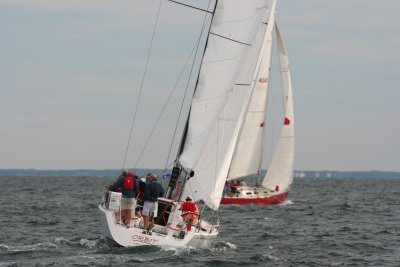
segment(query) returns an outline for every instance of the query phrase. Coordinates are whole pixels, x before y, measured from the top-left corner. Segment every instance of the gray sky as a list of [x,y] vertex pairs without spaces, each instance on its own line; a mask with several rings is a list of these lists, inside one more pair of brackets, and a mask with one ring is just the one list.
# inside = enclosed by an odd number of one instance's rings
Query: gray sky
[[[159,2],[155,0],[35,0],[0,0],[0,168],[72,169],[77,168],[121,168],[149,44]],[[296,133],[295,170],[377,170],[400,171],[400,92],[397,80],[400,76],[400,1],[396,0],[339,0],[335,1],[307,0],[277,0],[277,20],[288,50],[291,65],[295,107]],[[131,148],[128,153],[127,166],[133,167],[166,99],[193,48],[201,26],[203,14],[163,1],[156,36],[145,81]],[[137,167],[164,167],[178,107],[177,103],[169,107],[148,148],[138,163]],[[176,89],[175,99],[181,97],[184,86],[184,79]]]

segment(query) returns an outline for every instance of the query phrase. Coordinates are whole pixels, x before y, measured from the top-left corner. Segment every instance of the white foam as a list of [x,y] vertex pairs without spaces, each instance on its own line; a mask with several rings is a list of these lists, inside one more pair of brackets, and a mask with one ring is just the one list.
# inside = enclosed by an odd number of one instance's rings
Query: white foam
[[61,237],[57,238],[53,241],[57,244],[69,244],[67,245],[71,244],[71,240],[70,242],[68,239]]
[[285,206],[292,205],[295,204],[290,200],[285,200],[285,201],[277,205],[281,206]]
[[43,242],[35,244],[32,245],[16,246],[15,247],[6,245],[4,244],[0,244],[0,248],[4,248],[10,251],[17,252],[35,251],[40,250],[45,250],[48,248],[55,248],[59,247],[57,245],[50,242]]
[[79,243],[80,243],[80,245],[85,247],[92,248],[96,245],[96,241],[95,240],[81,239]]
[[230,242],[218,241],[220,242],[215,243],[211,250],[218,251],[225,251],[229,249],[229,250],[233,249],[233,250],[237,249],[237,246],[234,244]]
[[167,252],[172,251],[174,252],[173,255],[181,255],[183,253],[191,252],[191,251],[196,249],[193,247],[176,247],[164,246],[160,246],[161,250]]
[[0,244],[0,249],[4,249],[2,248],[9,250],[10,250],[10,246],[4,244]]
[[229,242],[225,242],[227,243],[225,244],[229,246],[229,248],[233,249],[237,249],[237,246],[234,244]]

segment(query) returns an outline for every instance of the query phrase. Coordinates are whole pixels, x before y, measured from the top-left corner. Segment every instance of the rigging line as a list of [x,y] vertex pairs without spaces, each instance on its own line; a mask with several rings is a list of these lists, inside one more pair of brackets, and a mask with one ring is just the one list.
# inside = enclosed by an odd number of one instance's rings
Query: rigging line
[[[139,103],[143,89],[143,86],[145,78],[147,71],[149,61],[154,39],[155,34],[159,18],[162,2],[164,0],[160,0],[158,9],[156,19],[153,30],[149,49],[147,56],[145,67],[142,78],[138,97],[136,103],[134,114],[132,122],[129,136],[124,157],[123,164],[123,169],[125,166],[125,164],[130,144],[131,138],[132,140],[132,135],[135,122]],[[136,166],[137,165],[133,166],[136,167]]]
[[[170,94],[169,95],[165,104],[150,134],[135,164],[136,167],[139,161],[140,161],[142,156],[148,145],[160,121],[163,114],[164,114],[165,110],[169,103],[178,85],[179,81],[180,81],[187,66],[191,58],[194,53],[197,43],[193,48],[181,72]],[[167,162],[169,158],[170,157],[168,157]]]
[[208,10],[207,8],[207,10],[203,9],[193,6],[179,2],[178,1],[168,0],[170,2],[174,3],[188,7],[198,10],[209,13],[209,14],[213,14],[213,12]]
[[200,215],[202,220],[203,218],[204,211],[206,206],[206,205],[205,202],[202,206],[201,212],[199,213],[199,217],[200,219]]
[[[195,54],[193,58],[192,64],[187,82],[184,95],[182,99],[181,105],[177,121],[175,127],[174,133],[172,139],[169,151],[168,153],[166,166],[172,150],[173,141],[174,142],[177,131],[178,126],[182,112],[183,107],[187,92],[189,87],[189,83],[192,75],[195,63],[195,59],[196,59],[199,48],[200,43],[202,34],[203,34],[205,27],[208,21],[207,16],[207,12],[204,17],[203,23],[202,26],[197,42],[196,47]],[[206,8],[209,8],[211,1],[212,0],[209,0],[208,7]]]

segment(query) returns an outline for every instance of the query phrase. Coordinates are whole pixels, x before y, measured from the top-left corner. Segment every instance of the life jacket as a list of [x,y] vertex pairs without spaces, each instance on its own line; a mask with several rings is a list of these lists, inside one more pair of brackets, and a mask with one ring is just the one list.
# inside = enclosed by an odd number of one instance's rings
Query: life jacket
[[126,191],[133,190],[134,188],[134,184],[133,177],[131,176],[126,176],[124,179],[123,185],[123,189]]

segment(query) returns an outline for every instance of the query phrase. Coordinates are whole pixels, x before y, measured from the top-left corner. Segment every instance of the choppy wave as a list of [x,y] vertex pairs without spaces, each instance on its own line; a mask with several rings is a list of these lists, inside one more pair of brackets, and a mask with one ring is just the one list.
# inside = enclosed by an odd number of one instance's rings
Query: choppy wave
[[85,239],[81,239],[79,243],[80,245],[84,247],[91,248],[95,247],[97,245],[97,241],[95,240],[90,240],[83,238]]
[[216,242],[214,242],[213,247],[212,245],[211,250],[217,251],[221,251],[221,250],[225,251],[230,250],[236,250],[237,248],[238,247],[234,244],[230,242],[218,241]]

